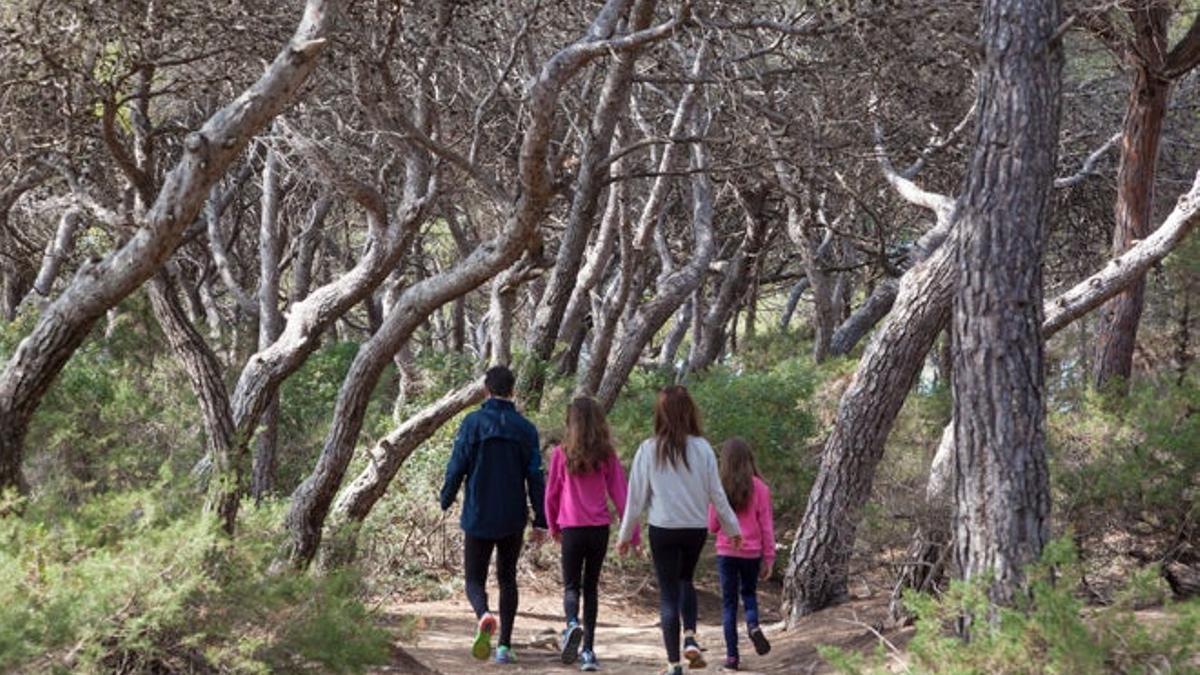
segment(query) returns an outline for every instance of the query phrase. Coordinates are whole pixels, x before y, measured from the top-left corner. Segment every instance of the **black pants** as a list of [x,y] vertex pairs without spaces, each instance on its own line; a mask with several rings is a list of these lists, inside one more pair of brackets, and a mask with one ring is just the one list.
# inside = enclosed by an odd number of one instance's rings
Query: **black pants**
[[602,565],[607,551],[609,536],[609,526],[563,527],[561,540],[562,554],[562,569],[564,588],[564,612],[568,621],[579,621],[580,594],[582,590],[584,614],[582,625],[585,631],[583,648],[589,650],[594,648],[595,629],[598,613],[598,587]]
[[697,622],[697,598],[693,581],[695,569],[709,532],[705,529],[672,529],[649,526],[649,538],[651,551],[660,592],[660,619],[662,632],[669,663],[680,662],[680,637],[681,618],[683,629],[695,631]]
[[500,633],[499,646],[511,647],[511,636],[518,603],[517,562],[522,548],[524,530],[500,540],[479,539],[466,534],[464,544],[464,562],[466,594],[478,619],[489,611],[486,587],[487,575],[493,550],[497,551],[497,579],[500,590]]

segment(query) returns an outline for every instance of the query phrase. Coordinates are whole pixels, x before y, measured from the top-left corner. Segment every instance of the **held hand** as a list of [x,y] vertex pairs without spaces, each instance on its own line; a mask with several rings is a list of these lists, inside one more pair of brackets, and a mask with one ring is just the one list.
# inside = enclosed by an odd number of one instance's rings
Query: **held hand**
[[530,543],[536,548],[540,548],[540,547],[547,537],[547,530],[545,529],[535,527],[532,531],[529,538]]
[[628,556],[631,552],[640,556],[642,552],[640,541],[638,542],[624,541],[626,542],[620,542],[617,547],[618,554],[621,556]]
[[743,543],[743,539],[741,535],[737,535],[730,538],[732,544],[735,550],[739,550],[742,549]]

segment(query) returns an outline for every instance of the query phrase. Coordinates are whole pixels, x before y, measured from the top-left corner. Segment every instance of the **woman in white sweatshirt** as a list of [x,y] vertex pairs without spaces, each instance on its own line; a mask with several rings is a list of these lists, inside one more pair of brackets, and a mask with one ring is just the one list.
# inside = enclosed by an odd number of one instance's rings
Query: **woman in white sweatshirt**
[[669,666],[663,675],[683,675],[680,653],[680,628],[684,633],[684,655],[692,669],[705,666],[700,646],[696,643],[697,601],[693,581],[695,568],[708,536],[707,515],[709,503],[715,508],[723,530],[738,548],[741,542],[739,520],[729,504],[721,483],[716,456],[711,446],[703,437],[697,409],[685,387],[677,385],[660,390],[655,407],[655,437],[645,440],[639,447],[632,464],[627,502],[618,540],[618,553],[626,554],[643,511],[647,516],[650,546],[660,592],[660,620]]

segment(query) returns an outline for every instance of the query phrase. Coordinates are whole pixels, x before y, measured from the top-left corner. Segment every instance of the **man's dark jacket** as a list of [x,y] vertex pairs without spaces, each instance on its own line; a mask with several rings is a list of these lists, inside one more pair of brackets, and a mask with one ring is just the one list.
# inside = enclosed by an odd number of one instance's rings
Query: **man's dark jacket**
[[526,499],[533,510],[535,528],[547,528],[544,510],[544,481],[537,428],[517,412],[513,403],[504,399],[490,398],[464,419],[457,433],[441,493],[441,506],[444,511],[452,505],[464,480],[466,484],[460,527],[468,534],[479,539],[502,539],[522,531],[529,519]]

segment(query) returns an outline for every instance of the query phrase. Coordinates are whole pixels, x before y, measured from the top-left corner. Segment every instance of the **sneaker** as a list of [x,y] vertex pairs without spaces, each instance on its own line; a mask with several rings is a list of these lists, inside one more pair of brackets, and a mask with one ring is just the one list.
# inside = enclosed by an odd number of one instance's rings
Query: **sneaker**
[[472,646],[472,656],[478,660],[486,660],[491,652],[491,637],[495,633],[498,623],[496,617],[490,613],[485,613],[479,620],[475,637]]
[[735,656],[728,656],[725,660],[723,666],[723,670],[728,671],[736,671],[740,670],[739,663],[739,658]]
[[758,655],[765,655],[770,652],[771,646],[765,635],[759,626],[752,626],[749,631],[749,636]]
[[682,665],[677,665],[673,666],[669,666],[666,670],[662,671],[661,675],[683,675],[684,671]]
[[561,649],[561,660],[563,664],[570,664],[575,662],[579,655],[579,648],[584,635],[584,629],[577,623],[571,622],[563,632],[560,643]]
[[508,647],[504,646],[497,647],[495,658],[495,663],[500,664],[515,664],[517,660],[512,650]]
[[694,637],[686,637],[684,641],[684,647],[683,656],[688,662],[689,669],[702,669],[707,665],[703,657],[702,651],[698,643]]
[[586,672],[595,672],[600,670],[599,663],[593,651],[589,649],[586,649],[581,652],[580,659],[581,663],[580,670]]

